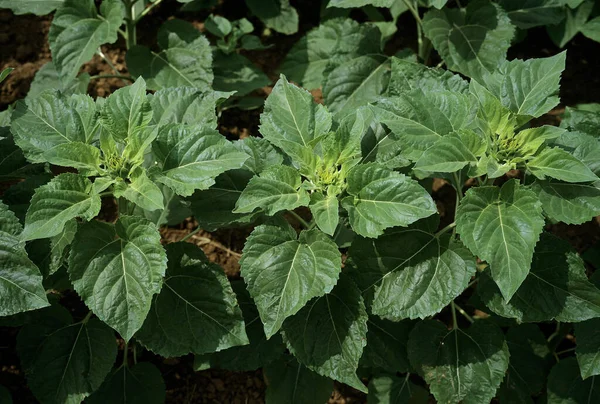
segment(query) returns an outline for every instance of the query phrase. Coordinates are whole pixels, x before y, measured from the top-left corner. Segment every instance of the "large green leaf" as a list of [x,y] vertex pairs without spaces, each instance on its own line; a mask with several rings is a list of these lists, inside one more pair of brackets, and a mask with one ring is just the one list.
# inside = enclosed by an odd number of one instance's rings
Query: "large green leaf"
[[[600,375],[600,318],[595,318],[586,321],[574,323],[574,327],[575,335],[577,339],[576,354],[582,378],[587,379],[588,377]],[[596,287],[600,287],[600,273],[595,272],[591,279]]]
[[17,237],[22,233],[23,228],[17,217],[14,212],[10,210],[8,206],[1,201],[0,202],[0,231],[7,233],[13,236]]
[[547,176],[560,180],[572,183],[590,182],[600,180],[597,176],[582,162],[563,149],[557,147],[553,148],[548,147],[543,149],[540,153],[531,160],[527,162],[527,168],[537,177],[543,180]]
[[[469,148],[466,137],[469,133],[465,133],[465,139],[460,133],[442,137],[422,154],[415,164],[414,169],[431,173],[440,172],[446,172],[450,173],[458,171],[466,166],[477,162],[477,159],[472,150]],[[473,134],[469,136],[479,140],[477,135]]]
[[391,7],[395,0],[331,0],[327,3],[327,7],[351,8],[355,8],[362,7],[368,5],[372,5],[376,7]]
[[213,231],[220,228],[228,227],[250,223],[260,215],[260,212],[242,214],[233,212],[236,206],[237,201],[253,175],[250,171],[241,169],[237,170],[231,170],[220,175],[215,180],[215,184],[207,190],[201,191],[197,191],[188,199],[191,203],[190,207],[196,220],[201,228],[209,231]]
[[255,90],[271,84],[271,80],[256,66],[246,57],[237,53],[226,54],[217,50],[213,55],[214,59],[213,63],[214,77],[213,89],[220,91],[235,91],[237,96],[243,96]]
[[7,8],[12,10],[16,15],[31,13],[37,15],[47,15],[63,5],[64,0],[0,0],[0,8]]
[[113,331],[102,322],[94,318],[84,322],[74,323],[66,310],[61,308],[61,315],[54,317],[49,315],[42,320],[25,325],[21,330],[17,339],[17,346],[22,366],[27,374],[28,384],[37,399],[44,403],[66,404],[78,404],[100,386],[116,360],[117,348]]
[[119,181],[114,185],[113,194],[116,198],[124,198],[145,210],[149,211],[164,210],[163,194],[160,188],[153,182],[149,179],[143,169],[137,169],[132,176],[130,184],[123,181]]
[[247,333],[250,343],[246,345],[236,346],[221,351],[195,357],[194,366],[195,370],[202,370],[212,368],[217,368],[235,371],[252,371],[258,368],[264,367],[281,357],[285,349],[282,339],[280,334],[276,334],[267,341],[259,314],[253,300],[246,289],[244,281],[240,279],[232,282],[232,287],[235,293],[243,315]]
[[590,404],[600,401],[600,387],[595,375],[583,381],[579,372],[577,361],[575,358],[566,358],[555,365],[552,370],[548,378],[547,387],[547,404]]
[[331,380],[316,373],[299,363],[292,357],[285,357],[280,360],[271,364],[264,369],[264,374],[268,384],[265,400],[266,404],[278,404],[282,403],[297,404],[308,404],[325,403],[329,398],[333,390],[333,384]]
[[507,13],[512,22],[520,29],[527,29],[538,26],[554,25],[560,22],[564,19],[564,8],[565,0],[500,0],[499,4]]
[[425,93],[420,89],[416,89],[409,92],[400,94],[396,97],[381,100],[375,104],[374,111],[380,122],[387,126],[400,141],[406,156],[416,161],[420,155],[442,137],[471,125],[474,119],[473,102],[465,95],[457,92],[440,90]]
[[39,270],[29,258],[23,244],[15,235],[5,232],[5,223],[3,223],[0,233],[0,260],[3,264],[0,268],[0,316],[7,316],[27,311],[41,308],[49,305],[45,291],[42,285],[42,277]]
[[192,195],[195,190],[205,190],[215,183],[214,179],[220,174],[231,169],[240,168],[248,156],[244,153],[240,152],[224,137],[215,130],[204,126],[192,126],[181,124],[166,125],[161,129],[156,139],[151,146],[160,169],[154,174],[157,181],[169,186],[178,194],[184,196]]
[[283,74],[274,87],[271,93],[265,102],[264,111],[261,115],[261,134],[270,142],[281,149],[295,160],[301,162],[303,161],[303,151],[309,150],[312,154],[313,143],[329,131],[331,124],[331,117],[322,106],[315,103],[311,94],[307,91],[290,84]]
[[328,75],[323,84],[323,94],[324,102],[335,115],[339,119],[353,112],[359,107],[376,100],[387,90],[390,76],[390,61],[387,57],[365,55],[358,57],[340,65],[328,73]]
[[557,146],[567,151],[590,168],[595,175],[600,175],[600,140],[597,135],[600,129],[594,129],[591,124],[589,128],[591,134],[585,134],[581,132],[567,132],[558,138],[552,141],[552,145]]
[[250,213],[259,208],[267,214],[271,216],[280,211],[285,210],[292,210],[301,206],[307,206],[310,200],[307,191],[301,188],[301,177],[297,170],[291,167],[282,165],[270,167],[265,170],[259,175],[252,178],[242,193],[237,201],[234,213]]
[[295,8],[291,6],[289,0],[246,0],[246,4],[252,13],[256,15],[265,25],[265,26],[283,34],[291,35],[297,32],[299,20],[298,14]]
[[166,394],[164,381],[160,372],[155,366],[148,362],[141,362],[131,367],[123,366],[112,372],[96,392],[86,400],[86,403],[93,404],[103,404],[107,403],[118,404],[160,404],[164,403]]
[[29,209],[30,203],[35,191],[40,187],[48,183],[52,179],[52,175],[47,173],[42,174],[33,175],[20,182],[16,183],[5,191],[2,197],[3,202],[8,205],[18,218],[21,223],[24,223],[27,211]]
[[152,122],[160,127],[168,124],[181,123],[192,125],[201,125],[213,128],[217,128],[217,118],[215,112],[216,106],[225,99],[229,98],[230,94],[216,91],[203,91],[199,89],[191,87],[178,87],[176,88],[164,88],[156,92],[151,96],[150,101],[153,113],[153,118]]
[[80,227],[73,242],[68,267],[70,278],[76,291],[90,309],[103,321],[118,331],[125,340],[129,340],[142,325],[149,311],[153,295],[160,291],[166,267],[166,255],[160,243],[160,235],[155,225],[143,218],[130,216],[121,216],[115,224],[94,221]]
[[11,128],[16,143],[23,151],[28,160],[34,162],[48,162],[53,164],[94,170],[98,168],[100,161],[100,154],[98,149],[90,144],[94,141],[97,135],[97,120],[95,104],[92,98],[86,95],[74,95],[67,97],[57,91],[44,93],[36,98],[18,102],[12,117]]
[[600,188],[595,184],[571,184],[555,181],[536,181],[532,186],[532,190],[537,193],[545,213],[554,220],[570,224],[581,224],[590,220],[596,216],[600,216]]
[[506,302],[497,287],[486,272],[482,274],[478,288],[478,292],[484,303],[495,313],[504,317],[516,319],[520,322],[531,322],[548,321],[554,319],[563,322],[576,322],[586,320],[600,316],[600,290],[590,283],[585,273],[584,263],[573,251],[568,243],[557,238],[544,233],[536,249],[530,271],[527,277],[510,301]]
[[212,54],[208,40],[188,22],[177,20],[170,20],[161,26],[158,34],[159,38],[158,43],[162,50],[159,52],[155,52],[144,46],[134,46],[127,52],[126,59],[127,65],[132,75],[144,77],[147,81],[149,89],[158,90],[163,88],[184,86],[198,88],[204,91],[209,90],[213,81],[212,62]]
[[375,369],[383,369],[391,373],[400,372],[407,372],[411,369],[409,364],[407,348],[408,338],[410,332],[416,323],[415,321],[405,320],[398,322],[394,322],[382,319],[376,316],[370,316],[368,322],[367,344],[360,361],[360,366]]
[[403,175],[377,164],[371,163],[357,166],[349,172],[347,180],[348,186],[347,191],[351,196],[344,200],[344,207],[349,211],[350,223],[354,231],[365,237],[376,237],[383,233],[384,229],[395,226],[406,226],[422,218],[428,217],[437,212],[435,204],[426,190],[415,181]]
[[408,93],[416,89],[421,89],[428,92],[445,91],[466,92],[469,85],[463,78],[446,70],[438,68],[429,68],[423,64],[396,57],[392,57],[390,81],[388,91],[389,96],[397,96],[401,94]]
[[369,392],[367,399],[367,404],[391,404],[424,403],[428,402],[428,392],[423,388],[412,383],[409,379],[410,373],[403,378],[393,375],[387,375],[383,374],[372,378],[369,383]]
[[492,276],[506,299],[510,300],[529,273],[534,249],[544,225],[541,205],[534,192],[522,186],[515,180],[510,180],[501,187],[480,187],[470,189],[458,207],[456,218],[457,228],[463,242],[475,255],[489,263]]
[[474,404],[487,403],[491,401],[503,379],[509,363],[509,351],[502,330],[490,321],[477,321],[466,330],[455,328],[449,331],[444,324],[434,320],[425,320],[417,324],[410,335],[408,346],[410,362],[429,385],[430,390],[438,402]]
[[562,49],[571,39],[577,35],[586,23],[594,8],[595,1],[591,0],[581,1],[583,0],[566,0],[570,3],[574,2],[579,4],[569,4],[569,7],[564,7],[564,18],[559,24],[547,26],[546,28],[549,35],[553,42]]
[[380,53],[380,32],[375,26],[367,24],[360,24],[351,19],[335,18],[324,22],[318,27],[310,31],[295,44],[287,55],[280,70],[292,80],[309,89],[320,87],[325,77],[325,73],[335,66],[339,66],[348,61],[362,55]]
[[0,141],[0,181],[14,180],[24,178],[30,175],[34,175],[44,170],[40,165],[31,164],[27,161],[22,151],[15,143],[12,136],[8,132],[8,128],[1,128],[0,133],[3,138]]
[[532,403],[530,396],[539,394],[544,386],[547,374],[547,365],[550,352],[546,338],[537,325],[533,324],[524,324],[510,328],[506,337],[510,355],[510,360],[507,375],[504,380],[498,394],[501,403],[521,402]]
[[62,79],[66,81],[73,80],[77,75],[82,65],[90,60],[100,46],[109,43],[114,43],[118,38],[117,31],[122,23],[125,13],[125,8],[122,2],[118,0],[105,0],[101,6],[101,16],[97,12],[95,2],[91,0],[65,0],[64,4],[58,10],[54,16],[49,34],[49,42],[53,61]]
[[566,107],[563,118],[561,121],[560,126],[571,131],[577,131],[598,138],[598,131],[600,128],[600,111],[599,104],[590,104],[586,105],[579,105],[575,107]]
[[100,197],[94,192],[92,183],[85,177],[71,173],[65,173],[56,177],[47,184],[36,189],[25,219],[25,228],[21,236],[22,240],[29,240],[52,237],[59,234],[69,220],[79,217],[87,221],[91,220],[99,213],[101,205]]
[[28,93],[27,94],[27,98],[35,98],[47,90],[52,90],[59,89],[62,93],[67,95],[76,94],[86,94],[90,79],[90,75],[87,73],[83,73],[73,80],[62,80],[53,62],[48,62],[37,71],[32,82]]
[[322,375],[344,383],[366,393],[368,391],[356,374],[356,370],[366,342],[368,317],[359,290],[349,278],[341,277],[336,286],[330,293],[312,300],[294,316],[286,320],[283,327],[284,337],[289,349],[301,364]]
[[341,268],[341,256],[335,243],[323,233],[316,229],[301,232],[299,238],[291,227],[282,228],[264,225],[256,228],[247,239],[240,264],[242,273],[250,294],[255,302],[262,320],[267,338],[271,338],[280,328],[286,318],[296,313],[311,299],[329,293],[337,281]]
[[169,245],[167,249],[168,267],[161,292],[153,298],[152,307],[142,327],[136,335],[136,339],[153,352],[165,357],[182,356],[192,352],[199,354],[218,351],[239,345],[245,345],[249,343],[245,330],[241,311],[225,274],[218,265],[210,263],[199,248],[190,244],[180,243]]
[[438,313],[464,290],[475,271],[475,261],[469,252],[457,243],[451,243],[448,235],[437,237],[429,231],[421,221],[406,229],[394,229],[375,239],[356,238],[349,252],[355,270],[351,272],[373,314],[394,321],[398,321],[405,318],[424,318]]
[[319,228],[321,230],[325,233],[333,236],[334,233],[339,223],[339,201],[336,195],[329,195],[325,196],[321,193],[315,191],[310,197],[310,209],[316,224]]
[[515,30],[507,14],[500,6],[487,0],[483,0],[469,3],[465,11],[458,9],[429,10],[423,18],[423,30],[450,70],[457,71],[473,78],[479,78],[489,72],[495,71],[500,63],[504,61]]
[[279,166],[283,165],[284,159],[284,155],[264,138],[254,137],[248,137],[235,142],[234,145],[239,151],[246,153],[249,157],[244,163],[243,168],[257,174],[259,174],[266,169],[273,166]]

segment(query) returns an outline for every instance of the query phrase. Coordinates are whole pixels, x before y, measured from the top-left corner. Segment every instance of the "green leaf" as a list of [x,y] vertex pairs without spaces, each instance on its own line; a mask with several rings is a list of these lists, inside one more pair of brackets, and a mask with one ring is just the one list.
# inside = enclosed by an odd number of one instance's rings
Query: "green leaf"
[[296,314],[285,322],[283,327],[284,337],[290,351],[300,363],[319,374],[349,385],[363,392],[368,391],[356,374],[362,352],[366,344],[368,317],[359,290],[349,278],[341,277],[336,286],[330,293],[312,300]]
[[163,126],[160,130],[158,136],[151,146],[160,169],[155,175],[157,181],[170,187],[178,194],[184,196],[192,195],[195,190],[203,190],[208,188],[214,183],[214,179],[220,174],[231,169],[240,168],[248,156],[244,153],[238,152],[234,146],[215,130],[204,126],[192,126],[180,124]]
[[28,160],[32,162],[48,162],[53,164],[85,169],[86,168],[94,170],[98,168],[100,160],[99,151],[91,143],[96,140],[97,132],[97,121],[95,104],[92,98],[86,95],[74,95],[67,97],[57,91],[43,93],[39,97],[18,102],[12,117],[11,128],[16,143],[23,151]]
[[227,19],[223,17],[211,14],[205,21],[205,28],[212,34],[221,38],[226,36],[231,33],[232,27],[231,22]]
[[321,231],[332,236],[334,233],[339,223],[339,202],[337,196],[333,195],[324,196],[322,193],[316,192],[310,195],[310,204],[309,206],[314,219],[317,225]]
[[101,16],[97,12],[94,0],[65,0],[64,5],[60,7],[54,16],[49,34],[49,40],[52,58],[62,80],[67,82],[75,79],[82,65],[90,60],[100,46],[109,43],[114,43],[118,39],[117,31],[122,23],[125,13],[125,8],[122,2],[118,0],[108,0],[103,2],[101,8]]
[[28,385],[38,400],[44,403],[61,403],[76,404],[81,402],[100,386],[114,364],[117,353],[114,332],[107,326],[97,319],[91,319],[87,322],[73,323],[67,311],[60,317],[44,317],[43,321],[33,322],[24,326],[19,333],[17,340],[17,349],[21,359],[21,363],[27,375]]
[[146,79],[149,89],[158,90],[163,88],[184,86],[197,88],[203,91],[209,90],[213,81],[212,62],[212,54],[208,40],[188,22],[174,19],[166,22],[159,30],[158,41],[161,51],[155,52],[144,46],[134,46],[127,52],[126,59],[127,65],[132,75],[136,77],[140,76]]
[[312,155],[312,146],[315,141],[328,132],[331,126],[331,118],[324,108],[315,103],[311,94],[307,91],[292,84],[282,75],[265,102],[264,111],[261,115],[261,123],[260,130],[263,137],[282,150],[296,161],[303,162],[303,151],[310,150]]
[[573,357],[562,360],[553,367],[548,378],[547,387],[547,400],[548,404],[581,404],[598,402],[600,399],[600,389],[595,375],[583,381],[579,372],[577,361]]
[[428,401],[428,392],[423,388],[412,383],[409,379],[409,374],[405,377],[401,378],[394,375],[387,375],[383,374],[372,378],[369,383],[369,392],[367,399],[367,404],[391,404],[424,403]]
[[270,404],[288,403],[291,404],[311,404],[327,402],[333,391],[333,384],[331,380],[312,371],[300,364],[292,357],[286,357],[265,367],[264,371],[264,375],[268,385],[266,392],[265,403]]
[[[6,68],[1,71],[0,72],[0,83],[2,83],[10,74],[14,69],[9,67],[7,68]],[[0,8],[2,8],[2,4],[0,1]]]
[[0,0],[0,8],[7,8],[12,10],[14,14],[20,15],[30,13],[37,15],[47,15],[63,5],[64,0]]
[[600,141],[595,134],[591,135],[580,132],[567,132],[557,139],[553,140],[552,144],[565,150],[589,167],[596,175],[600,175]]
[[368,5],[372,5],[376,7],[391,7],[395,0],[330,0],[327,5],[327,7],[352,8],[362,7]]
[[538,117],[549,111],[557,105],[560,100],[558,96],[560,79],[562,73],[565,68],[566,52],[562,52],[554,56],[546,58],[530,59],[525,61],[516,59],[506,64],[502,71],[503,78],[499,95],[503,105],[519,115]]
[[571,184],[554,181],[536,181],[532,186],[532,190],[537,193],[538,197],[542,204],[542,207],[547,216],[556,221],[571,224],[581,224],[590,220],[600,215],[600,188],[594,184],[590,185],[584,184]]
[[600,128],[600,110],[597,108],[599,104],[591,104],[592,108],[590,110],[582,108],[585,106],[581,105],[574,107],[566,107],[560,126],[571,131],[577,131],[589,135],[591,135],[597,138],[597,133]]
[[408,338],[410,332],[416,323],[415,321],[405,320],[398,322],[394,322],[382,319],[376,316],[370,316],[368,322],[367,344],[360,361],[360,366],[375,369],[382,369],[391,373],[402,372],[407,372],[411,369],[409,364],[407,348]]
[[256,228],[247,239],[240,264],[242,273],[250,294],[255,302],[262,320],[267,338],[271,338],[281,327],[284,320],[297,312],[312,298],[322,296],[331,291],[337,281],[341,268],[341,256],[335,243],[328,237],[316,229],[301,232],[299,238],[291,227],[283,228],[264,225]]
[[469,148],[462,140],[460,134],[445,136],[440,139],[423,153],[414,166],[414,170],[418,170],[432,173],[439,172],[451,173],[458,171],[466,166],[477,162],[477,158]]
[[469,86],[468,82],[447,70],[436,68],[429,68],[423,64],[396,57],[392,57],[390,81],[388,91],[389,96],[397,96],[402,94],[409,93],[413,90],[420,89],[428,92],[447,91],[466,93]]
[[253,176],[252,172],[242,169],[237,170],[231,170],[218,176],[215,180],[215,184],[208,189],[203,191],[197,191],[188,199],[191,203],[190,207],[196,220],[201,228],[209,231],[213,231],[220,228],[228,227],[250,223],[254,220],[261,214],[261,212],[240,214],[233,211],[240,196],[250,180]]
[[35,191],[40,187],[46,184],[52,179],[52,175],[45,173],[43,174],[33,175],[20,182],[16,183],[5,191],[2,197],[3,202],[8,205],[18,218],[21,223],[25,222],[26,213],[30,205],[30,203]]
[[410,334],[408,345],[409,356],[411,363],[430,386],[430,391],[439,402],[474,404],[490,402],[494,396],[505,375],[509,362],[509,351],[502,330],[490,321],[477,321],[466,330],[455,328],[449,331],[441,322],[433,320],[425,320],[418,323]]
[[500,388],[499,393],[500,402],[504,403],[519,402],[532,402],[530,396],[539,394],[544,386],[547,374],[547,360],[550,355],[550,352],[546,338],[537,325],[531,324],[523,324],[518,326],[509,328],[507,335],[507,342],[510,354],[510,360],[507,374]]
[[[12,136],[8,133],[8,128],[0,128],[0,137],[4,137],[0,141],[0,181],[6,181],[24,178],[41,172],[44,169],[38,165],[29,164],[25,158],[22,151],[15,143]],[[6,132],[6,136],[1,136],[5,134]]]
[[[7,316],[27,311],[41,308],[49,305],[45,291],[42,285],[42,277],[39,270],[34,263],[30,261],[26,252],[24,246],[16,236],[4,231],[0,231],[0,259],[2,263],[0,270],[0,316]],[[2,229],[5,230],[5,223],[2,223]]]
[[122,197],[143,209],[148,211],[163,210],[165,207],[163,201],[163,194],[160,188],[153,182],[149,179],[143,169],[138,169],[132,174],[130,183],[125,183],[124,181],[120,181],[115,184],[113,193],[115,197],[120,198]]
[[224,100],[228,98],[231,94],[215,91],[203,91],[199,89],[190,87],[180,87],[176,88],[164,88],[154,93],[150,98],[150,102],[153,113],[153,123],[160,127],[170,124],[182,123],[192,125],[200,125],[212,128],[217,128],[217,118],[215,112],[216,107]]
[[309,195],[301,186],[302,181],[299,172],[295,169],[291,167],[282,165],[269,167],[260,174],[251,179],[237,201],[235,210],[232,213],[250,213],[259,208],[264,211],[267,215],[271,216],[280,211],[285,210],[292,210],[301,206],[308,206],[310,201]]
[[354,231],[365,237],[376,237],[383,233],[384,228],[399,226],[406,226],[418,220],[432,215],[437,212],[436,206],[427,191],[416,182],[410,178],[379,165],[371,163],[357,166],[348,173],[347,181],[348,185],[347,192],[352,196],[345,199],[344,207],[349,211],[350,223]]
[[264,138],[252,137],[248,137],[232,143],[240,151],[246,153],[249,157],[244,163],[243,168],[257,174],[259,174],[266,169],[273,166],[279,166],[283,164],[284,160],[284,155],[274,147]]
[[444,8],[443,10],[431,10],[426,13],[423,19],[423,30],[450,70],[456,71],[477,79],[489,72],[493,72],[506,58],[506,54],[514,34],[515,29],[505,11],[498,5],[486,0],[469,3],[465,12],[459,9]]
[[7,233],[13,236],[18,237],[21,233],[23,229],[21,224],[13,211],[9,210],[9,207],[0,200],[0,231]]
[[66,263],[70,246],[74,238],[78,228],[77,221],[73,219],[66,223],[62,232],[50,239],[49,263],[48,266],[48,275],[52,275],[56,272]]
[[213,63],[214,77],[213,89],[221,91],[235,91],[237,96],[244,96],[255,90],[271,84],[271,80],[256,66],[246,57],[237,53],[225,54],[217,50],[213,55],[214,59]]
[[47,90],[52,90],[59,89],[64,95],[79,94],[86,94],[90,79],[90,75],[87,73],[80,74],[77,78],[68,81],[62,80],[53,62],[48,62],[41,67],[36,73],[27,94],[27,98],[35,98]]
[[507,13],[513,24],[522,29],[527,29],[538,26],[542,26],[553,25],[561,22],[564,18],[564,0],[530,0],[526,1],[518,0],[502,0],[498,3]]
[[166,394],[163,378],[159,370],[155,366],[148,362],[141,362],[131,367],[125,366],[119,368],[110,374],[104,382],[96,392],[86,400],[86,403],[95,404],[111,403],[118,404],[160,404],[164,403]]
[[250,343],[242,346],[235,346],[221,351],[195,357],[194,368],[196,371],[211,368],[217,368],[235,371],[252,371],[258,368],[266,366],[279,358],[285,350],[285,346],[280,335],[276,334],[267,341],[260,318],[259,313],[254,302],[247,291],[243,280],[236,280],[232,282],[232,287],[235,293],[243,315],[247,333]]
[[318,27],[311,30],[295,44],[286,56],[281,67],[281,72],[297,83],[308,89],[318,88],[322,85],[327,71],[361,55],[375,54],[380,53],[380,32],[376,27],[368,24],[360,24],[353,20],[344,18],[337,18],[325,21]]
[[283,34],[290,35],[297,32],[299,19],[296,9],[290,5],[289,0],[246,0],[246,4],[252,13],[256,15],[265,25],[265,26]]
[[600,375],[600,319],[596,318],[587,321],[575,323],[575,335],[577,339],[576,353],[581,375],[584,380],[591,377]]
[[[423,222],[419,222],[407,229],[394,229],[375,239],[358,238],[354,240],[349,252],[354,270],[352,274],[373,314],[394,321],[398,321],[407,318],[425,318],[439,312],[463,292],[475,270],[474,258],[459,244],[451,243],[448,235],[437,237],[428,230]],[[399,250],[398,245],[404,246]]]
[[581,0],[574,0],[581,4],[575,4],[564,8],[564,19],[559,24],[546,27],[548,33],[553,42],[562,49],[576,34],[578,34],[586,23],[594,7],[594,1],[587,0],[582,2]]
[[339,119],[353,112],[359,107],[376,100],[385,92],[389,84],[390,72],[390,58],[364,55],[358,57],[340,65],[331,71],[329,73],[323,84],[323,94],[324,102],[335,116]]
[[582,162],[563,149],[557,147],[553,148],[547,147],[542,150],[538,155],[531,160],[527,162],[527,168],[537,177],[543,180],[547,176],[560,180],[573,183],[588,182],[597,181],[599,178]]
[[127,342],[142,325],[150,309],[152,296],[160,291],[166,267],[166,255],[160,243],[160,235],[155,225],[141,217],[120,216],[115,224],[94,221],[80,227],[75,237],[71,250],[68,269],[74,288],[89,308],[103,321],[115,329]]
[[464,244],[476,255],[490,265],[492,276],[506,299],[510,300],[529,273],[534,249],[544,225],[544,221],[541,210],[541,205],[534,192],[521,185],[515,180],[510,180],[501,187],[481,187],[469,189],[459,205],[456,216],[457,230]]
[[462,129],[472,124],[474,119],[473,103],[466,95],[455,92],[443,91],[436,91],[424,93],[419,88],[408,93],[402,94],[396,97],[381,100],[375,104],[374,111],[380,122],[388,127],[401,142],[409,158],[416,160],[421,156],[422,152],[430,147],[443,136]]
[[198,354],[223,350],[238,345],[245,345],[249,343],[245,330],[241,311],[225,273],[218,265],[210,263],[199,248],[189,244],[180,243],[167,245],[168,267],[161,291],[153,300],[151,309],[142,327],[136,335],[136,339],[153,352],[165,357],[183,356],[191,352]]
[[93,184],[85,177],[71,173],[65,173],[56,177],[47,184],[37,188],[33,197],[25,219],[25,228],[21,236],[24,241],[55,236],[61,233],[66,223],[72,219],[80,217],[87,221],[91,220],[100,212],[101,204],[100,196],[93,192]]
[[514,318],[521,322],[530,322],[549,321],[553,319],[563,322],[576,322],[586,320],[600,316],[600,290],[590,283],[585,273],[584,263],[573,251],[569,243],[544,233],[536,248],[529,274],[523,283],[510,301],[506,302],[486,271],[482,274],[478,288],[479,295],[488,308],[498,315],[509,318]]

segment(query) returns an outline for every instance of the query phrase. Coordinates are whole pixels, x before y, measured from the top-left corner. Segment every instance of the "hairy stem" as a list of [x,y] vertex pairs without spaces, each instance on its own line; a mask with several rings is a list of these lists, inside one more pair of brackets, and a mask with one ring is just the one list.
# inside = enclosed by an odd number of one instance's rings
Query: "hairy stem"
[[128,342],[125,342],[123,353],[123,358],[122,367],[128,367]]
[[145,16],[153,9],[160,4],[163,0],[156,0],[155,2],[150,5],[150,6],[143,10],[139,16],[134,20],[135,24],[139,23],[140,20]]
[[82,320],[81,323],[86,324],[89,320],[91,317],[93,313],[92,311],[89,311],[86,315]]
[[193,230],[193,231],[189,233],[180,240],[178,241],[183,242],[187,240],[192,237],[200,231],[203,230],[199,227]]
[[90,80],[93,80],[107,78],[117,78],[127,82],[125,83],[128,84],[130,83],[128,82],[134,82],[134,80],[133,78],[129,76],[119,75],[96,75],[90,77]]
[[458,304],[454,303],[453,303],[456,309],[457,310],[458,310],[460,314],[464,316],[470,323],[474,323],[475,322],[474,318],[467,314],[465,310],[461,308]]
[[456,313],[456,307],[454,302],[452,300],[451,304],[451,308],[453,324],[453,329],[458,329],[458,323]]
[[309,229],[310,228],[310,224],[295,212],[290,210],[289,212],[305,229]]
[[444,234],[453,229],[456,227],[456,222],[453,222],[451,223],[440,230],[437,233],[433,236],[437,238]]
[[128,49],[136,45],[137,41],[136,26],[136,21],[133,17],[133,7],[137,0],[132,1],[125,1],[126,16],[125,20],[126,26],[126,44]]

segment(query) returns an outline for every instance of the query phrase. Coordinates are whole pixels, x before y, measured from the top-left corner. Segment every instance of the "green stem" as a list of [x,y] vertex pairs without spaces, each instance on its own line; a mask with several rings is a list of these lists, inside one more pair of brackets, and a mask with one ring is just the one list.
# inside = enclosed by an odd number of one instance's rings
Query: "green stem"
[[123,353],[123,358],[122,367],[128,367],[128,360],[127,362],[128,356],[128,342],[125,342]]
[[458,323],[456,313],[456,307],[454,302],[452,300],[451,304],[451,308],[453,324],[453,329],[458,329]]
[[295,212],[290,210],[289,212],[305,229],[309,229],[310,228],[310,224]]
[[477,283],[479,279],[480,278],[476,278],[468,284],[467,289],[471,287]]
[[136,22],[133,16],[133,6],[137,0],[135,1],[125,1],[126,16],[125,20],[126,26],[126,41],[127,49],[129,49],[136,45],[137,41],[136,28]]
[[437,238],[449,231],[455,228],[456,226],[456,222],[453,222],[451,223],[440,230],[437,233],[433,236]]
[[98,48],[98,49],[96,52],[109,66],[114,71],[116,75],[121,75],[121,72],[117,69],[109,58],[102,52],[101,48]]
[[92,311],[89,311],[86,316],[82,319],[81,323],[86,324],[88,322],[92,315],[93,314]]
[[462,315],[471,323],[473,323],[476,321],[468,314],[467,314],[465,310],[461,308],[458,304],[454,303],[453,303],[455,307],[459,312]]
[[133,355],[134,365],[138,364],[137,363],[137,343],[134,343],[133,346]]
[[145,16],[153,9],[160,4],[163,0],[156,0],[155,2],[150,5],[150,6],[143,10],[139,16],[134,20],[135,24],[139,23],[140,20]]
[[[126,80],[130,82],[134,82],[135,81],[132,77],[128,76],[120,75],[96,75],[90,77],[90,80],[93,80],[107,78],[117,78],[125,81]],[[130,83],[125,83],[128,84]]]
[[199,228],[201,227],[197,227],[196,229],[189,233],[180,240],[178,241],[183,242],[184,242],[196,234],[203,229]]
[[563,354],[572,352],[576,350],[576,347],[573,347],[571,348],[557,352],[556,351],[556,355],[561,355]]
[[461,201],[462,197],[462,192],[463,184],[462,179],[455,171],[453,174],[452,172],[453,180],[454,184],[453,184],[457,194],[457,200],[458,204]]
[[111,196],[114,194],[110,191],[105,191],[107,192],[103,192],[97,195],[100,197]]

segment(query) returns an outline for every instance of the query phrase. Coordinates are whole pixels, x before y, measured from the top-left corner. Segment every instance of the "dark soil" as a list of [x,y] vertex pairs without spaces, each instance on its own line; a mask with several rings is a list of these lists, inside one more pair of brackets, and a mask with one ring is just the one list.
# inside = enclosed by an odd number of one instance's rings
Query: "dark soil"
[[[225,403],[244,404],[263,403],[266,385],[261,372],[232,372],[220,370],[192,371],[192,356],[173,359],[164,359],[143,351],[140,359],[149,360],[158,366],[163,374],[167,388],[167,403]],[[0,69],[11,67],[16,68],[0,88],[0,111],[26,95],[35,74],[51,58],[47,40],[51,17],[17,16],[6,10],[0,10]],[[578,34],[568,45],[567,68],[563,75],[561,91],[562,105],[550,114],[538,120],[538,124],[557,124],[565,105],[600,101],[600,77],[597,73],[600,65],[600,45]],[[275,33],[263,37],[263,42],[274,46],[266,50],[244,53],[272,79],[277,80],[278,67],[291,46],[306,32],[319,24],[319,1],[291,0],[300,13],[300,32],[289,37]],[[138,28],[138,41],[149,46],[154,44],[158,27],[171,16],[184,19],[203,29],[203,22],[210,12],[235,19],[247,16],[247,10],[243,0],[221,0],[214,9],[196,13],[176,14],[180,4],[172,0],[167,0],[142,21]],[[226,230],[210,233],[201,231],[187,241],[200,245],[211,261],[220,264],[230,278],[239,277],[239,259],[245,240],[251,229]],[[17,403],[36,402],[27,387],[15,350],[17,328],[0,327],[0,384],[9,388]],[[258,135],[260,110],[244,111],[230,109],[222,112],[219,128],[222,134],[232,139]],[[596,219],[581,226],[551,225],[546,229],[568,240],[581,252],[600,240],[600,219]],[[543,29],[532,29],[525,41],[510,49],[509,58],[548,57],[561,51],[551,42]],[[452,222],[455,205],[454,189],[444,181],[435,179],[432,191],[444,224]],[[416,48],[415,22],[407,13],[400,18],[397,36],[387,45],[386,52],[391,54],[405,47]],[[366,403],[365,395],[346,386],[337,385],[329,403]],[[93,96],[105,97],[125,84],[117,79],[101,79],[91,81],[88,91]],[[120,41],[113,45],[103,46],[102,50],[120,71],[126,72],[124,43]],[[195,222],[188,220],[179,226],[162,229],[164,243],[178,241],[196,227]],[[100,57],[96,56],[82,68],[91,75],[111,74],[112,70]],[[69,294],[61,301],[78,317],[85,308],[75,294]],[[114,203],[103,200],[104,221],[114,216]],[[270,93],[271,86],[256,91],[254,95],[265,96]],[[313,93],[316,102],[323,102],[320,91],[316,89]],[[255,19],[250,19],[259,28],[261,24]],[[358,13],[352,17],[365,18]]]

